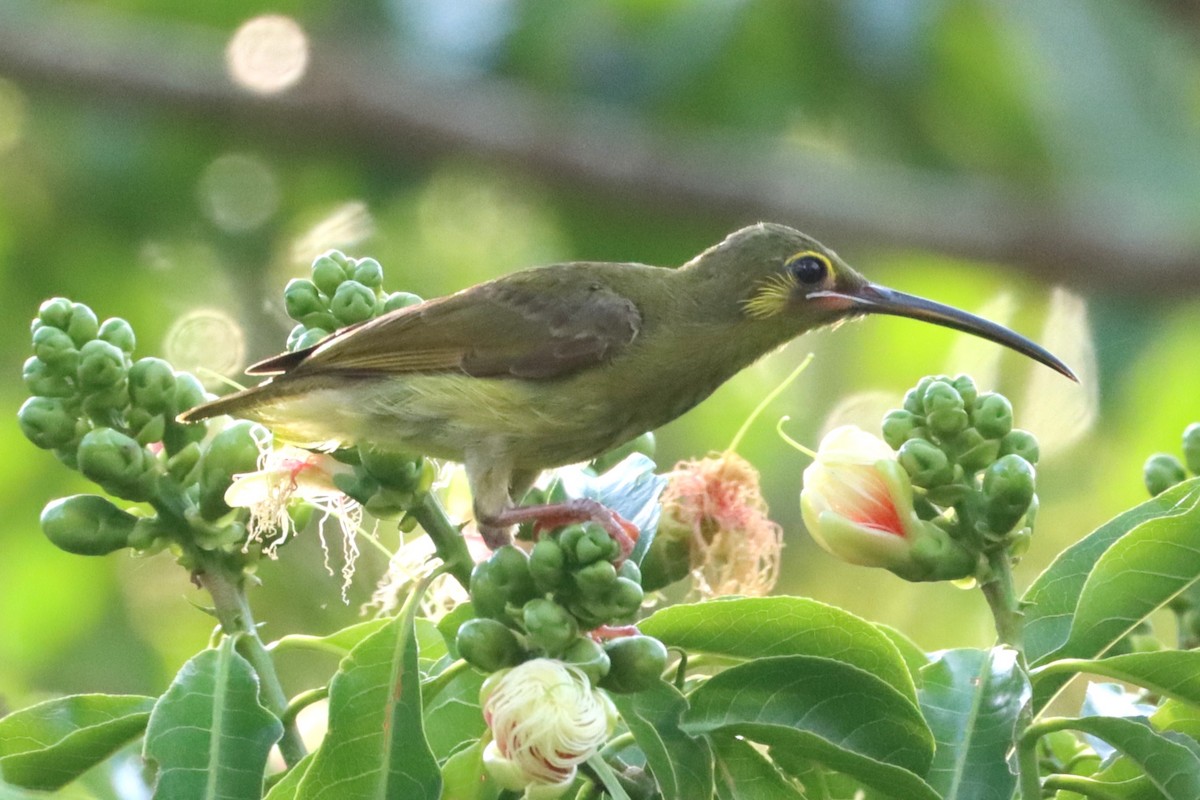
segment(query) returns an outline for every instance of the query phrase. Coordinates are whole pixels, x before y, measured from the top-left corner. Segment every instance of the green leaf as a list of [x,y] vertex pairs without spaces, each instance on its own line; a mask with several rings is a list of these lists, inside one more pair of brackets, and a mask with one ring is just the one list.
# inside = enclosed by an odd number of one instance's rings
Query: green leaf
[[937,793],[919,777],[928,771],[934,752],[933,736],[916,707],[894,687],[868,672],[841,661],[809,656],[780,656],[763,658],[727,669],[697,688],[690,697],[691,708],[683,716],[682,730],[695,735],[719,732],[742,736],[769,746],[792,750],[798,757],[807,758],[851,776],[889,796],[911,800],[936,800]]
[[482,742],[477,741],[471,745],[458,751],[448,759],[442,768],[443,787],[443,797],[447,800],[496,800],[500,797],[502,790],[490,777],[483,767],[482,756],[483,746]]
[[272,786],[265,796],[264,800],[295,800],[301,782],[311,765],[315,754],[309,753]]
[[[1200,576],[1200,482],[1191,481],[1179,486],[1191,486],[1191,491],[1178,498],[1171,513],[1163,513],[1142,521],[1110,544],[1095,561],[1083,584],[1067,637],[1060,647],[1040,657],[1037,666],[1054,659],[1071,658],[1091,659],[1099,656],[1131,630],[1141,620],[1185,589]],[[1055,674],[1039,682],[1035,690],[1035,709],[1049,701],[1069,678]],[[1172,490],[1158,497],[1172,494]]]
[[437,691],[424,699],[425,727],[431,751],[438,761],[442,761],[468,741],[482,736],[486,728],[479,702],[479,695],[485,676],[469,667],[460,670]]
[[[1181,734],[1156,732],[1144,718],[1084,717],[1075,719],[1049,720],[1039,724],[1043,730],[1073,729],[1093,735],[1107,742],[1141,767],[1146,775],[1167,800],[1195,800],[1200,797],[1200,746]],[[1191,745],[1185,744],[1184,740],[1191,741]]]
[[145,728],[155,702],[155,698],[139,696],[88,694],[58,698],[16,711],[0,719],[0,776],[9,784],[29,789],[52,790],[64,786],[141,734]]
[[688,700],[674,687],[664,682],[660,682],[649,689],[631,694],[612,695],[612,700],[646,758],[647,766],[652,773],[665,800],[686,800],[711,797],[713,790],[713,756],[708,742],[703,738],[692,737],[680,729],[680,719],[688,707]]
[[1030,686],[1018,664],[1016,651],[1006,647],[999,647],[989,651],[970,649],[952,650],[941,653],[922,671],[921,707],[937,742],[933,764],[927,777],[928,782],[946,800],[1009,800],[1016,785],[1016,776],[1008,767],[1006,756],[1013,744],[1016,722],[1021,709],[1030,699]]
[[909,671],[912,678],[918,689],[920,688],[920,670],[930,663],[930,656],[905,634],[894,627],[881,623],[873,623],[874,627],[890,640],[896,648]]
[[335,800],[348,797],[365,800],[436,800],[441,794],[441,775],[424,733],[418,653],[414,619],[421,591],[414,591],[400,615],[358,644],[342,662],[330,684],[328,732],[300,784],[297,798]]
[[226,637],[216,649],[205,650],[186,663],[154,707],[146,732],[144,758],[156,768],[155,798],[259,798],[262,793],[264,772],[270,749],[283,733],[282,723],[259,702],[259,680],[251,665],[234,650],[234,639]]
[[[738,800],[749,797],[761,800],[804,800],[805,796],[795,785],[782,775],[778,769],[749,742],[730,736],[717,735],[713,737],[713,747],[716,760],[716,787],[718,800]],[[690,795],[689,797],[706,797],[709,795]]]
[[737,598],[663,608],[638,625],[642,632],[688,652],[703,652],[750,659],[772,656],[800,655],[813,656],[844,662],[876,676],[891,686],[916,707],[916,691],[911,674],[895,644],[874,625],[843,610],[805,598],[776,596],[761,598]]
[[1154,652],[1124,654],[1100,659],[1064,659],[1051,662],[1033,671],[1031,676],[1036,684],[1047,676],[1065,674],[1086,673],[1108,677],[1138,685],[1155,693],[1200,706],[1200,651],[1163,650]]
[[[1023,638],[1027,658],[1032,665],[1049,661],[1068,641],[1085,586],[1094,568],[1117,540],[1145,524],[1187,516],[1200,500],[1200,478],[1178,484],[1165,492],[1117,516],[1060,554],[1048,568],[1037,578],[1024,595],[1022,603],[1026,605]],[[1073,654],[1080,657],[1094,657],[1097,653]]]
[[324,636],[316,636],[300,634],[292,634],[284,636],[268,645],[268,650],[279,652],[291,650],[318,650],[340,655],[348,653],[365,639],[393,622],[393,618],[386,617],[369,620],[351,625]]

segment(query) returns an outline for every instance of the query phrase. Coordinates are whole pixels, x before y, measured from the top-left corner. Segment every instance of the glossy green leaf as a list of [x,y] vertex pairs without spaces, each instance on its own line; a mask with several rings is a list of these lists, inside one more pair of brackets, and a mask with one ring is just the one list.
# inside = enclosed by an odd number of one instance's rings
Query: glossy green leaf
[[920,670],[930,662],[930,656],[918,645],[904,633],[894,627],[880,623],[874,623],[874,627],[890,640],[896,648],[909,671],[912,679],[919,690],[920,684]]
[[[1192,490],[1177,499],[1172,511],[1144,520],[1115,541],[1097,558],[1082,587],[1066,641],[1051,653],[1043,655],[1037,662],[1039,666],[1053,659],[1072,658],[1092,659],[1102,654],[1144,618],[1183,590],[1200,576],[1200,484],[1193,481],[1186,484]],[[1063,675],[1052,675],[1039,682],[1035,688],[1035,707],[1041,708],[1068,679]]]
[[448,800],[496,800],[500,797],[502,790],[490,777],[483,767],[482,756],[483,744],[478,741],[458,751],[448,758],[442,768],[443,786],[443,799]]
[[876,676],[894,688],[916,707],[916,691],[912,677],[896,645],[874,625],[843,610],[806,598],[776,596],[761,598],[737,598],[663,608],[639,624],[640,631],[689,652],[704,652],[749,659],[771,656],[802,655],[819,657],[844,662]]
[[283,733],[282,723],[259,702],[259,680],[250,664],[234,650],[233,639],[226,637],[217,648],[205,650],[187,662],[154,707],[146,732],[144,758],[156,770],[155,797],[168,800],[175,798],[256,798],[262,795],[264,773],[270,749]]
[[319,650],[341,655],[348,653],[365,639],[388,625],[393,620],[390,618],[376,618],[351,625],[324,636],[316,636],[300,634],[293,634],[282,637],[268,645],[268,649],[274,652],[281,652],[293,650]]
[[315,754],[309,753],[272,786],[265,796],[264,800],[295,800],[301,782],[311,765]]
[[713,756],[709,744],[704,738],[691,736],[680,728],[680,719],[688,707],[688,701],[674,686],[661,682],[649,689],[632,694],[612,695],[612,700],[646,758],[647,766],[653,774],[664,800],[686,800],[699,797],[709,798],[713,791]]
[[1154,652],[1132,653],[1098,659],[1064,659],[1051,662],[1035,670],[1032,675],[1035,684],[1049,676],[1080,673],[1088,673],[1112,678],[1141,686],[1157,694],[1200,705],[1200,651],[1163,650]]
[[0,719],[0,777],[9,784],[29,789],[50,790],[62,787],[111,755],[143,732],[155,702],[155,698],[140,696],[89,694],[52,699],[14,712]]
[[[1027,658],[1032,665],[1047,662],[1066,644],[1072,633],[1072,625],[1086,585],[1093,570],[1116,541],[1140,526],[1161,519],[1174,519],[1188,515],[1200,500],[1200,477],[1181,484],[1119,515],[1061,553],[1047,569],[1037,578],[1024,595],[1025,615],[1023,638]],[[1079,657],[1091,657],[1099,653],[1091,653]]]
[[424,733],[417,642],[413,623],[417,604],[413,594],[401,615],[357,645],[341,663],[330,684],[328,733],[300,784],[296,797],[302,800],[337,800],[348,797],[365,800],[436,800],[441,794],[441,775]]
[[1200,745],[1178,733],[1160,733],[1154,730],[1144,718],[1085,717],[1074,719],[1056,720],[1041,724],[1054,729],[1071,729],[1090,734],[1104,740],[1138,765],[1167,800],[1195,800],[1200,797]]
[[936,753],[926,780],[946,800],[1009,800],[1016,785],[1016,776],[1009,768],[1006,757],[1013,744],[1016,722],[1021,709],[1030,699],[1030,686],[1018,664],[1016,651],[1005,646],[988,651],[971,649],[951,650],[939,654],[922,670],[921,707],[936,740]]
[[[750,797],[762,800],[805,800],[805,796],[794,783],[787,779],[769,760],[747,741],[730,736],[717,735],[712,737],[715,760],[716,790],[718,800],[739,800]],[[688,797],[699,797],[708,795],[691,795]]]
[[695,690],[689,697],[691,707],[684,715],[681,729],[694,735],[720,733],[742,736],[774,748],[790,749],[796,754],[853,777],[875,790],[906,800],[933,800],[938,794],[919,777],[928,771],[934,752],[933,736],[917,708],[895,688],[874,675],[844,662],[809,656],[764,657],[722,671]]
[[1151,717],[1151,721],[1158,730],[1182,733],[1197,741],[1200,741],[1200,707],[1174,700],[1168,700],[1161,704]]

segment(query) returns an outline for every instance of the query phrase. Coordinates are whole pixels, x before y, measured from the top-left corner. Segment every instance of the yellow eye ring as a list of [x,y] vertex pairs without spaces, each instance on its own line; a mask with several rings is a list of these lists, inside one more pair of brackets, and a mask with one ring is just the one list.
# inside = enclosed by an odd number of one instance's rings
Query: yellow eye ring
[[832,266],[829,260],[825,255],[812,251],[805,251],[796,254],[789,258],[785,266],[791,276],[801,285],[816,285],[824,281],[832,271]]

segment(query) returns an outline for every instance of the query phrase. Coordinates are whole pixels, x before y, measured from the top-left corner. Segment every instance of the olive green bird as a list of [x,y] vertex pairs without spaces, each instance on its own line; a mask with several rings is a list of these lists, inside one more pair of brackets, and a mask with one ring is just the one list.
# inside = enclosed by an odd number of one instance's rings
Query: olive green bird
[[510,526],[528,519],[551,525],[594,518],[606,527],[628,553],[631,529],[593,500],[522,508],[513,506],[543,469],[587,460],[680,416],[756,359],[809,330],[874,313],[909,317],[971,333],[1016,350],[1074,379],[1071,369],[1045,349],[1006,328],[962,311],[871,283],[817,241],[784,225],[759,224],[739,230],[675,270],[634,263],[563,263],[524,270],[446,296],[403,308],[335,333],[315,345],[254,364],[247,373],[273,375],[268,381],[189,410],[180,419],[190,421],[226,414],[261,422],[285,440],[310,447],[328,448],[368,443],[387,449],[412,450],[465,464],[479,527],[493,547],[507,540]]

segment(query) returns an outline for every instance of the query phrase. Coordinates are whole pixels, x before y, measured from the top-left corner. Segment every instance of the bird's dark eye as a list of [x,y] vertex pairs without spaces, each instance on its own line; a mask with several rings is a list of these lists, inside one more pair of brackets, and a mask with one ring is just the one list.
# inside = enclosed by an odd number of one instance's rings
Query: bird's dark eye
[[828,262],[820,256],[813,254],[803,254],[790,260],[787,266],[790,272],[800,283],[811,285],[819,283],[825,279],[829,270]]

